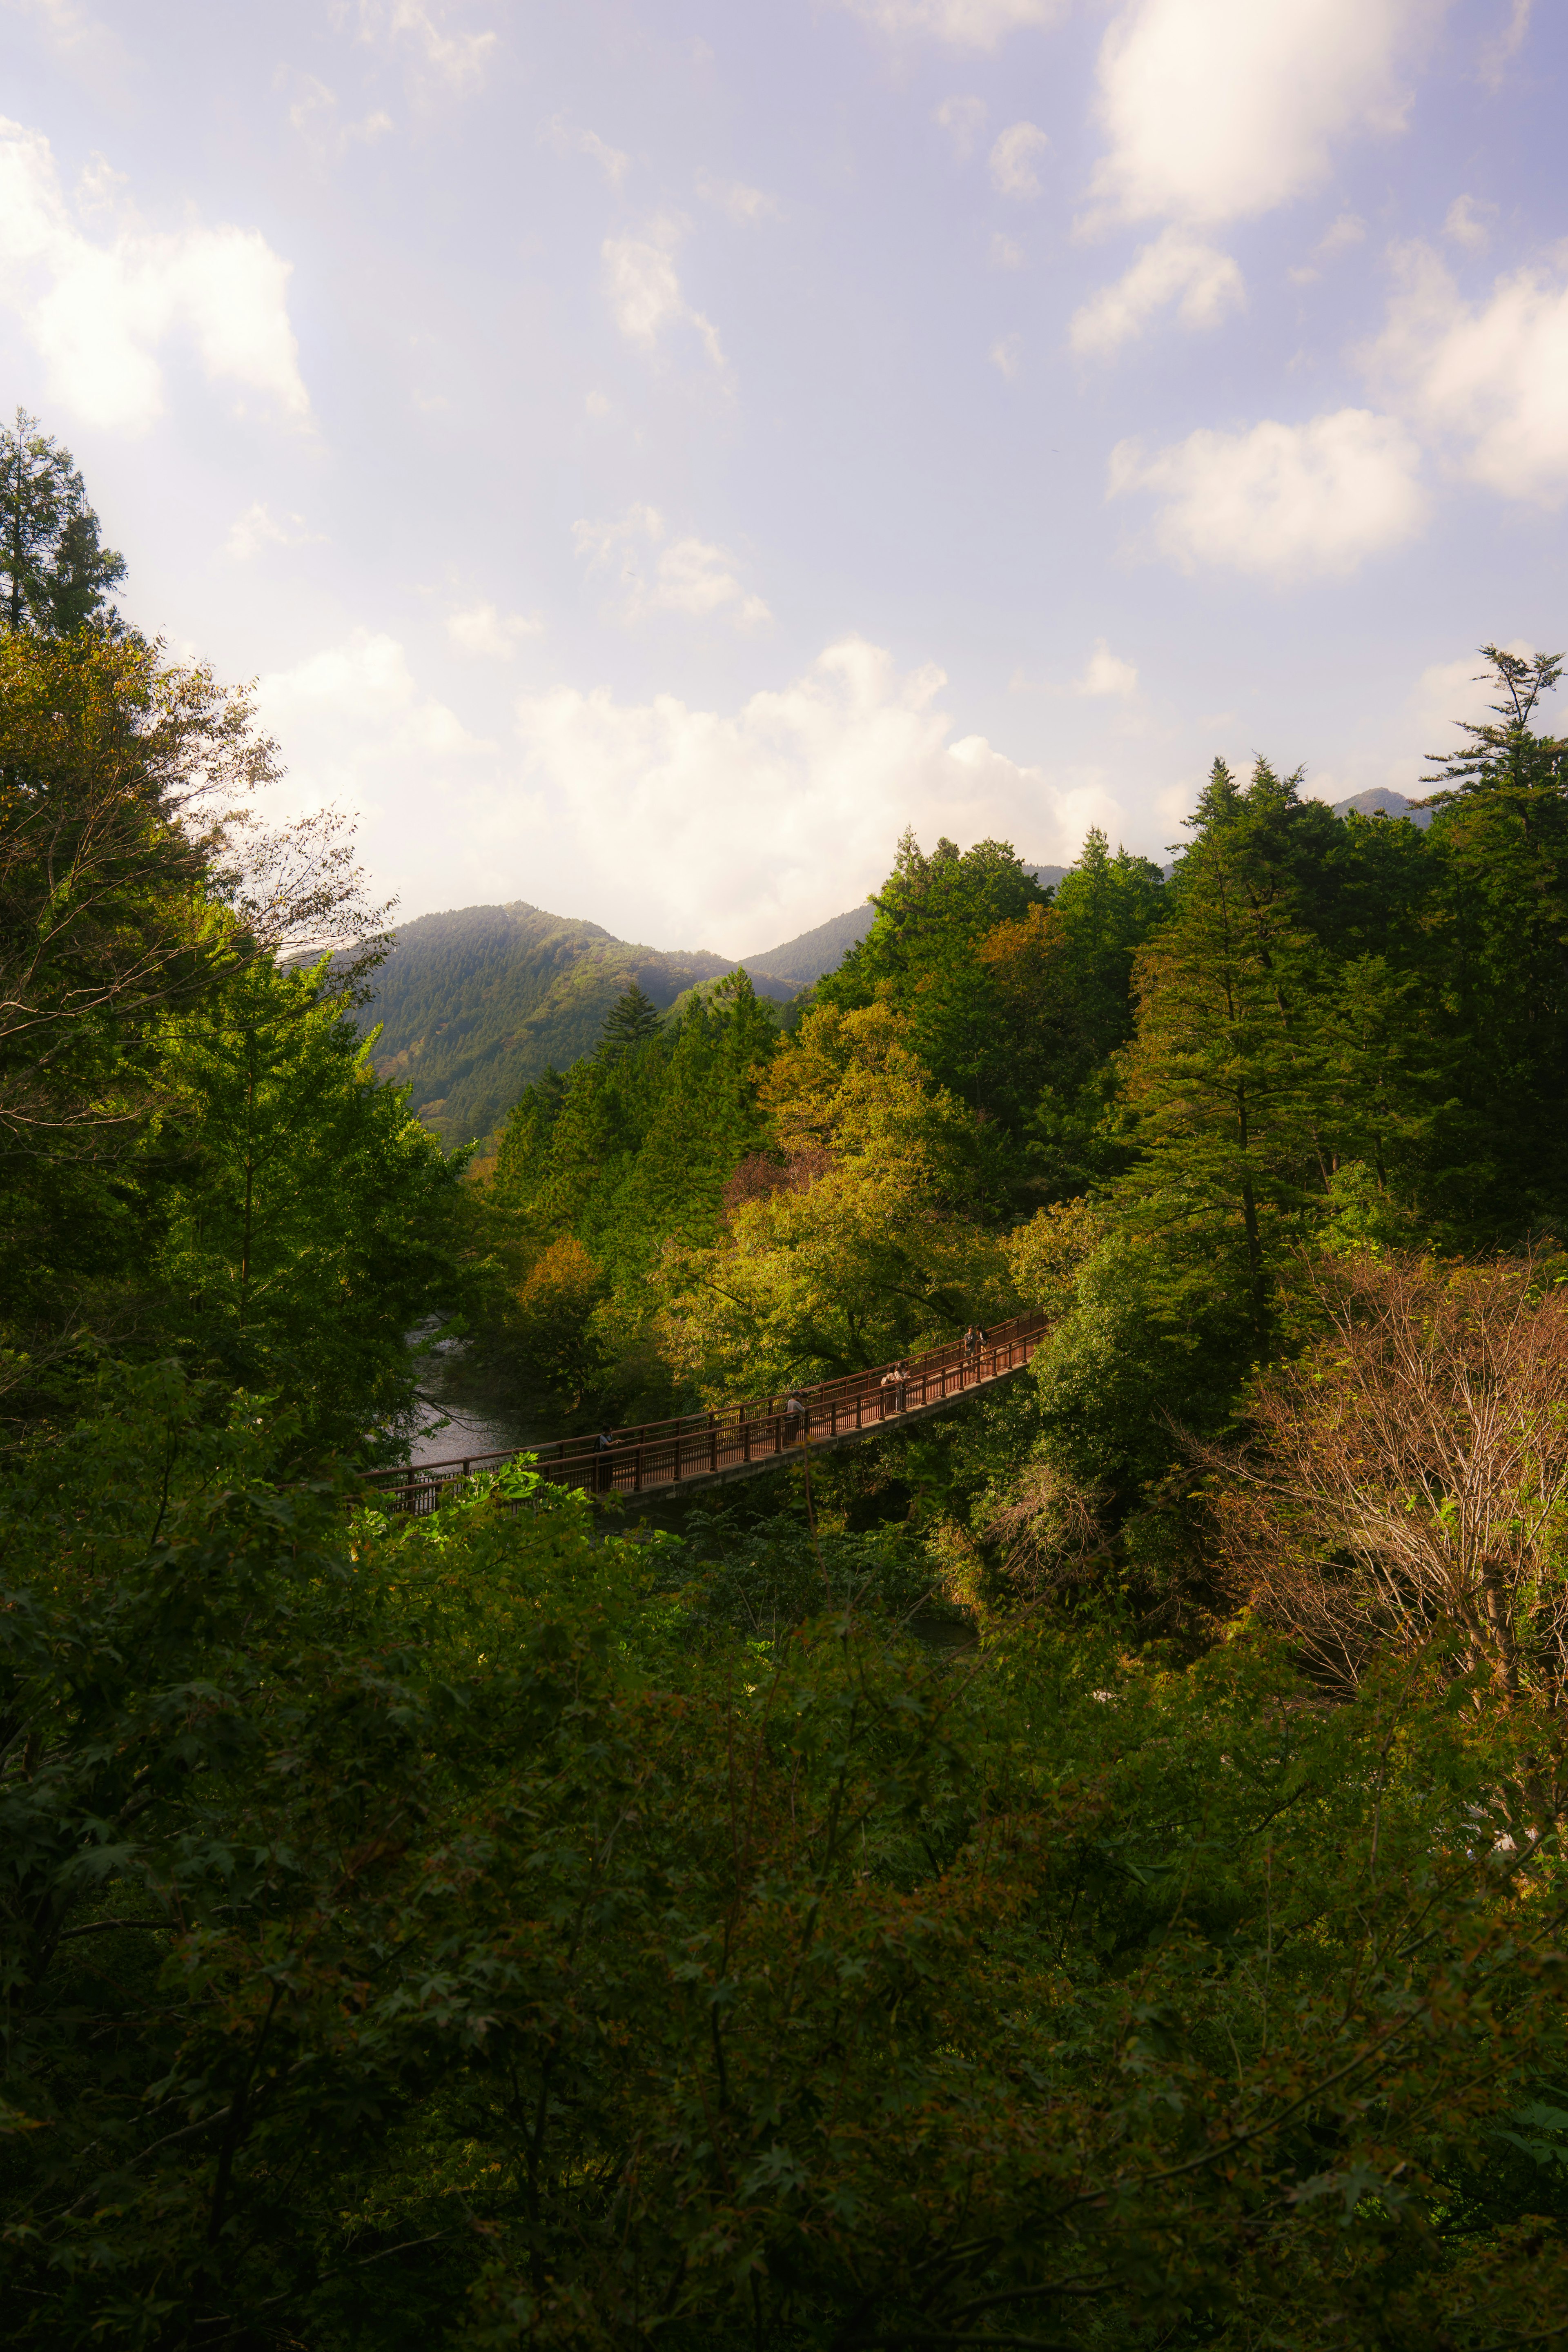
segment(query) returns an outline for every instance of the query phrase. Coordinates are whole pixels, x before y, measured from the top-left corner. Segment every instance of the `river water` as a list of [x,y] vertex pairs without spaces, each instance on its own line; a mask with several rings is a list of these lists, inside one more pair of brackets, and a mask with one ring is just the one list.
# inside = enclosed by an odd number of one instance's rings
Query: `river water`
[[[468,1343],[461,1339],[437,1339],[419,1359],[417,1379],[422,1394],[410,1443],[410,1465],[420,1467],[449,1459],[517,1449],[537,1442],[548,1433],[531,1424],[493,1385],[479,1381],[468,1365]],[[434,1320],[409,1335],[413,1343],[425,1339],[438,1326]]]

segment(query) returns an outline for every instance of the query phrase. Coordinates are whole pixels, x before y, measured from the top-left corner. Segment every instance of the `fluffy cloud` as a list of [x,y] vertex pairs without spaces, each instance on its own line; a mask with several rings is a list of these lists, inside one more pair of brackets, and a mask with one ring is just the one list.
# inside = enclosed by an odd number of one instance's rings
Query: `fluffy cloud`
[[1019,202],[1040,195],[1041,184],[1035,166],[1050,143],[1046,132],[1031,122],[1020,121],[1003,131],[993,144],[989,160],[991,181],[997,193]]
[[529,797],[498,796],[484,818],[491,866],[501,843],[515,845],[531,898],[591,905],[595,917],[627,935],[741,954],[757,950],[852,903],[886,875],[900,832],[910,823],[929,844],[943,833],[964,843],[991,835],[1015,839],[1024,856],[1059,862],[1071,857],[1091,823],[1121,831],[1122,815],[1095,777],[1058,783],[973,736],[957,741],[937,699],[945,679],[932,667],[900,676],[889,653],[854,637],[829,647],[804,676],[781,690],[756,694],[734,712],[694,709],[668,694],[638,705],[566,688],[521,701],[517,716]]
[[1366,559],[1404,542],[1420,527],[1426,509],[1416,446],[1399,421],[1348,408],[1295,426],[1267,420],[1242,433],[1195,432],[1179,444],[1148,457],[1135,441],[1120,444],[1110,459],[1109,495],[1152,491],[1161,502],[1153,527],[1155,544],[1186,571],[1204,565],[1222,566],[1281,583],[1347,573]]
[[1530,268],[1497,280],[1489,299],[1476,306],[1464,300],[1441,258],[1430,247],[1416,245],[1395,252],[1401,283],[1383,335],[1368,356],[1373,379],[1436,441],[1452,449],[1467,475],[1504,496],[1554,508],[1568,492],[1568,285]]
[[300,803],[344,801],[374,814],[381,808],[388,787],[400,782],[406,789],[418,781],[420,803],[447,780],[446,772],[489,748],[471,735],[446,705],[419,693],[401,644],[387,635],[360,628],[342,644],[313,654],[288,670],[268,674],[258,682],[257,701],[260,722],[279,740],[289,766],[289,798]]
[[[236,383],[265,396],[289,416],[304,417],[309,407],[286,304],[289,268],[255,230],[188,225],[174,234],[156,234],[122,215],[103,237],[89,236],[66,202],[48,142],[42,134],[0,119],[0,299],[14,310],[47,366],[54,397],[92,425],[134,432],[148,428],[163,408],[160,349],[174,337],[193,343],[208,379]],[[112,205],[99,173],[85,191],[89,211],[100,213]]]
[[1174,303],[1181,324],[1192,330],[1211,327],[1245,303],[1245,286],[1239,268],[1231,257],[1174,226],[1141,251],[1120,280],[1104,289],[1074,315],[1068,333],[1073,351],[1083,356],[1107,357],[1138,334],[1155,313]]
[[280,520],[273,516],[263,502],[255,502],[232,524],[226,541],[226,551],[237,561],[248,561],[268,545],[295,546],[319,541],[323,535],[309,531],[303,518],[295,513]]
[[430,10],[418,0],[358,0],[359,38],[372,45],[390,50],[404,49],[412,53],[421,75],[459,92],[481,80],[498,44],[495,31],[474,32],[451,29],[447,10]]
[[1097,639],[1082,677],[1075,682],[1074,690],[1079,696],[1094,698],[1129,698],[1137,691],[1138,675],[1135,666],[1116,656],[1110,652],[1107,639]]
[[775,197],[742,183],[720,181],[700,170],[695,179],[696,192],[700,198],[724,213],[733,221],[743,226],[766,218],[783,218],[782,209]]
[[696,331],[714,366],[722,368],[725,361],[717,331],[703,315],[691,309],[683,297],[673,257],[685,226],[670,215],[660,215],[646,226],[640,235],[606,239],[602,247],[608,299],[618,328],[628,340],[649,351],[656,349],[662,332],[684,323]]
[[1496,218],[1498,206],[1479,204],[1469,194],[1461,194],[1450,205],[1445,219],[1444,234],[1470,251],[1484,251],[1490,242],[1490,220]]
[[630,154],[612,147],[594,131],[572,124],[566,117],[557,114],[546,127],[543,136],[557,154],[583,153],[598,165],[612,188],[618,191],[631,164]]
[[481,603],[449,614],[446,625],[448,640],[463,651],[494,659],[511,659],[520,639],[542,633],[543,624],[539,617],[513,614],[501,616],[493,604]]
[[935,38],[952,47],[988,53],[995,50],[1011,32],[1046,26],[1057,21],[1062,11],[1062,0],[841,0],[855,15],[881,32],[900,38],[913,36]]
[[[762,598],[746,590],[733,570],[733,560],[724,549],[689,535],[666,542],[666,524],[653,507],[638,503],[614,523],[577,522],[573,529],[576,547],[594,571],[612,573],[621,593],[621,617],[635,623],[651,613],[676,613],[700,619],[720,614],[742,630],[766,623],[772,616]],[[647,557],[656,546],[659,551],[649,570]]]
[[1092,182],[1100,218],[1143,219],[1165,215],[1194,223],[1214,223],[1262,213],[1321,184],[1340,142],[1361,132],[1388,133],[1403,128],[1410,100],[1399,75],[1422,37],[1445,14],[1445,0],[1131,0],[1105,36],[1100,58],[1100,112],[1110,144]]
[[289,108],[289,123],[321,163],[340,159],[357,146],[371,145],[395,129],[392,118],[383,110],[373,110],[357,121],[343,123],[339,118],[337,95],[314,76],[301,73],[291,76],[280,75],[279,80],[287,80],[293,92]]
[[1001,338],[991,347],[988,356],[992,363],[996,366],[1005,381],[1011,383],[1017,379],[1021,367],[1022,345],[1020,336],[1016,332]]
[[946,133],[955,157],[962,163],[970,159],[984,134],[987,120],[986,102],[978,96],[962,95],[948,98],[934,110],[932,119]]

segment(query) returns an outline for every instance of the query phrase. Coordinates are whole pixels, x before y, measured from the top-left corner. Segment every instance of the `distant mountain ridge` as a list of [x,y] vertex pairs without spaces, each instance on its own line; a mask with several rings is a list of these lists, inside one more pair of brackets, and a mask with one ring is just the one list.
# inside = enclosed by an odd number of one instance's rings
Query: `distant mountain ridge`
[[1404,794],[1388,787],[1373,787],[1331,804],[1332,814],[1342,819],[1352,813],[1406,819],[1419,829],[1425,829],[1431,824],[1433,811],[1419,806]]
[[[667,951],[619,940],[602,927],[517,901],[428,915],[399,927],[392,951],[377,976],[375,996],[360,1016],[365,1030],[381,1024],[372,1058],[379,1076],[412,1083],[414,1108],[448,1146],[489,1135],[547,1065],[564,1068],[595,1046],[607,1011],[632,981],[663,1011],[694,987],[742,966],[760,994],[784,1003],[834,967],[868,929],[875,912],[868,901],[775,948],[736,960],[705,950]],[[1043,885],[1061,879],[1066,867],[1031,867]]]

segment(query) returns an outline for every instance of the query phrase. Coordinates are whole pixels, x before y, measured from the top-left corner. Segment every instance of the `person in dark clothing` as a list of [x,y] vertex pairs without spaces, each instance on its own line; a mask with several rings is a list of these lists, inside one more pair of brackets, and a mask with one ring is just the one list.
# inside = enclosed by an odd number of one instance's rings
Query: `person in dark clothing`
[[601,1493],[608,1492],[612,1486],[614,1438],[608,1431],[601,1430],[595,1440],[595,1491]]

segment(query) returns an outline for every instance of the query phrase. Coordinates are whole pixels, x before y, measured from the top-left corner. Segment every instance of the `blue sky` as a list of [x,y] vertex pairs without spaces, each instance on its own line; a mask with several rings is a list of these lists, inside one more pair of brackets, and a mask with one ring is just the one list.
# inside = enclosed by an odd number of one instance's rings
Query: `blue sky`
[[1568,201],[1562,159],[1568,17],[1526,0],[368,0],[243,6],[1,0],[0,306],[6,389],[70,444],[129,573],[127,610],[228,679],[252,678],[290,770],[278,803],[353,809],[368,868],[405,913],[520,898],[658,945],[758,950],[855,902],[885,874],[899,834],[1007,836],[1034,859],[1067,860],[1091,823],[1148,853],[1174,839],[1211,758],[1267,752],[1330,798],[1378,782],[1409,788],[1452,718],[1474,710],[1475,646],[1568,643],[1562,532],[1568,486]]

